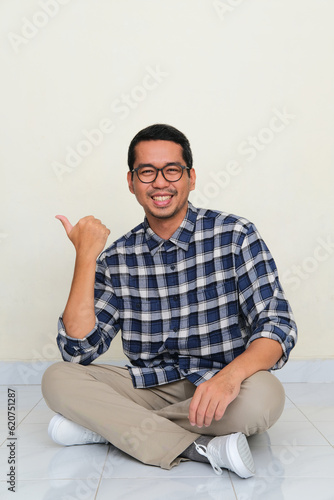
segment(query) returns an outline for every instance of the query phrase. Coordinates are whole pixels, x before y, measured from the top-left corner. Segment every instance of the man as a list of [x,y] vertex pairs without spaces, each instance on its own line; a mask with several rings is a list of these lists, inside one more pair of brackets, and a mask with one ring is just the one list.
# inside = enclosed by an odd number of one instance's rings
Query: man
[[[144,222],[118,240],[100,255],[110,232],[100,221],[91,216],[82,218],[73,228],[65,216],[58,216],[76,250],[75,270],[69,298],[59,324],[58,345],[65,361],[53,365],[43,374],[42,389],[46,403],[58,414],[50,421],[49,434],[58,444],[71,445],[98,442],[109,442],[142,462],[168,469],[185,459],[208,462],[219,475],[224,467],[245,478],[255,475],[254,465],[246,436],[267,430],[279,418],[284,406],[284,391],[279,381],[268,370],[283,367],[296,340],[296,328],[289,305],[284,296],[273,259],[253,224],[245,219],[228,214],[193,207],[188,198],[196,180],[189,141],[181,132],[171,126],[156,124],[139,132],[131,142],[128,155],[128,186],[146,213]],[[122,334],[123,349],[131,364],[125,368],[90,363],[104,353],[119,330]]]

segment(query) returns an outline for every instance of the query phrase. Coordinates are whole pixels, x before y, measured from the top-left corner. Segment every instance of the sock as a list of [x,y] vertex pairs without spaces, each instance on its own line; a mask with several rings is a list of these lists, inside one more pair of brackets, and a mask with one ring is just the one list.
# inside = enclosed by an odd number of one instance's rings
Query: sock
[[[180,457],[187,458],[193,461],[209,463],[208,459],[204,456],[200,455],[197,451],[195,446],[193,442],[189,447],[180,454]],[[208,443],[214,438],[211,436],[201,435],[200,437],[195,440],[198,445],[202,445],[207,447]]]

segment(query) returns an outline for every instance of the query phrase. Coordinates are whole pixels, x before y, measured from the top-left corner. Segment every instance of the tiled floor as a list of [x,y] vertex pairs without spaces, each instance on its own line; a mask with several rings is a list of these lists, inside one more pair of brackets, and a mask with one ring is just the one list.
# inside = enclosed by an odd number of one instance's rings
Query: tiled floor
[[225,470],[223,476],[217,477],[209,465],[191,462],[185,462],[169,471],[141,464],[108,445],[92,445],[69,447],[61,447],[52,442],[47,435],[47,425],[53,414],[44,403],[39,385],[15,385],[17,397],[17,418],[18,422],[16,448],[16,493],[7,490],[8,459],[10,451],[7,426],[7,386],[0,386],[0,498],[19,500],[108,500],[113,499],[160,500],[167,499],[184,500],[188,499],[219,500],[282,500],[334,500],[334,383],[323,384],[297,383],[286,385],[286,407],[280,420],[270,431],[249,439],[257,470],[256,477],[244,480]]

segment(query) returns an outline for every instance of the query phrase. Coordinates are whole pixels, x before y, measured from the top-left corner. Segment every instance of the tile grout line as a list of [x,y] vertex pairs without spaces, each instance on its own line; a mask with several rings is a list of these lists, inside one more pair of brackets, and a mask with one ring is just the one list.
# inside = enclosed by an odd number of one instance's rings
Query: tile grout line
[[105,467],[110,451],[111,448],[109,443],[108,447],[108,451],[106,455],[104,463],[102,468],[100,478],[97,487],[96,492],[94,498],[94,500],[96,500],[103,477],[103,475]]
[[44,398],[42,397],[28,412],[22,419],[18,424],[17,427],[19,427],[30,414],[36,407]]
[[228,469],[228,473],[229,477],[232,487],[233,492],[235,496],[236,500],[238,500],[238,496],[236,491],[235,488],[232,477],[231,478],[231,474],[229,470]]
[[[334,446],[326,437],[316,426],[312,420],[303,412],[301,408],[297,406],[297,405],[290,397],[286,395],[286,396],[290,401],[301,413],[307,420],[319,433],[327,442],[333,449],[334,447]],[[325,446],[324,444],[323,446]]]

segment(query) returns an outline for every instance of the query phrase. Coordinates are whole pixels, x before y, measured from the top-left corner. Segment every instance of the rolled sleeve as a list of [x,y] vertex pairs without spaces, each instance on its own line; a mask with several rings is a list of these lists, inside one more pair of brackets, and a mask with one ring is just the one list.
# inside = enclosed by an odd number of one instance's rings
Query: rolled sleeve
[[281,369],[287,361],[290,353],[297,340],[297,329],[291,308],[285,296],[279,280],[276,265],[267,247],[254,226],[251,225],[242,243],[240,252],[236,259],[236,267],[238,276],[239,298],[241,309],[246,322],[250,328],[250,336],[247,342],[246,349],[255,339],[266,338],[278,341],[282,347],[283,355],[271,369]]
[[94,328],[82,339],[78,339],[68,336],[61,316],[58,321],[58,330],[57,343],[64,361],[75,362],[82,364],[88,364],[94,360],[97,356],[95,355],[97,351],[100,341],[100,337],[98,333],[98,323],[97,318]]

